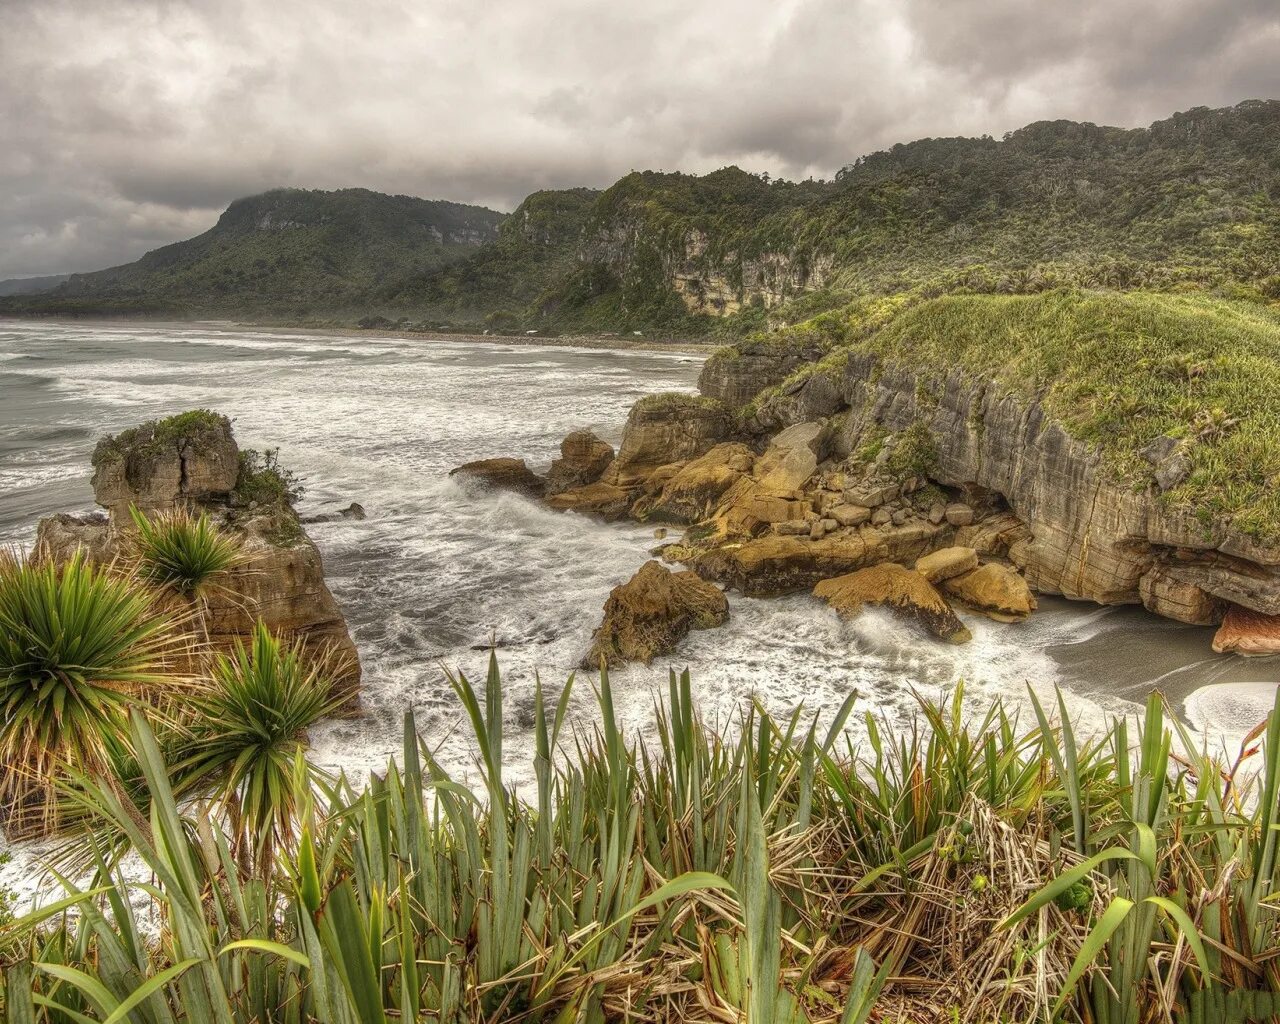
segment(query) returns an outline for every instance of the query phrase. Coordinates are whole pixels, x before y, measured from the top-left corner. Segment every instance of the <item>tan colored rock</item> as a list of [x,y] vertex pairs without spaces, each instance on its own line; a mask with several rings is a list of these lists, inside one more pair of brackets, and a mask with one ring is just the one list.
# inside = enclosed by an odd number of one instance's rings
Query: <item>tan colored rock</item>
[[962,503],[953,503],[945,507],[944,515],[948,523],[953,526],[961,527],[969,525],[974,521],[974,510],[969,506]]
[[764,489],[753,478],[741,477],[725,492],[713,515],[718,535],[725,538],[750,538],[765,532],[774,524],[805,520],[811,511],[808,503],[794,498],[790,493],[781,494]]
[[929,634],[950,643],[963,643],[971,640],[971,633],[958,618],[945,599],[922,574],[895,563],[882,563],[839,577],[822,581],[814,588],[814,595],[827,601],[843,617],[855,617],[866,604],[886,607],[900,617],[917,625]]
[[474,461],[461,465],[450,471],[449,475],[475,481],[487,487],[503,490],[508,490],[530,497],[541,497],[545,490],[546,482],[531,470],[523,459],[501,457]]
[[643,482],[660,466],[697,457],[725,439],[730,429],[730,420],[723,406],[715,400],[692,395],[674,393],[647,396],[636,403],[630,411],[617,456],[604,473],[603,481],[614,486],[630,487]]
[[239,452],[227,417],[202,411],[195,411],[160,421],[152,421],[100,440],[93,454],[95,500],[112,513],[127,513],[131,502],[145,512],[164,512],[179,506],[226,500],[236,485],[239,472]]
[[960,546],[953,546],[940,549],[923,556],[916,562],[915,569],[931,583],[937,583],[976,569],[978,565],[977,552],[972,548]]
[[1031,541],[1031,533],[1022,520],[1012,513],[1004,511],[986,517],[973,524],[961,527],[957,532],[957,544],[974,548],[981,555],[1004,557],[1010,554],[1016,545],[1022,544],[1024,552]]
[[[710,517],[725,493],[744,476],[741,466],[750,466],[753,459],[750,449],[739,443],[722,443],[681,466],[663,485],[657,494],[638,501],[633,511],[636,518],[683,523],[694,523]],[[654,480],[652,476],[645,486],[653,485]]]
[[561,443],[561,457],[553,461],[547,476],[546,489],[548,494],[556,494],[574,487],[579,487],[598,481],[615,457],[614,448],[587,429],[569,433]]
[[658,561],[648,561],[627,583],[614,588],[606,602],[602,624],[594,634],[592,647],[581,663],[588,669],[598,668],[602,660],[612,667],[636,660],[647,664],[656,656],[674,651],[678,643],[690,630],[711,628],[722,625],[729,617],[728,601],[721,590],[690,571],[671,572]]
[[1150,611],[1161,616],[1190,624],[1201,625],[1218,624],[1222,622],[1227,603],[1192,583],[1186,582],[1168,571],[1161,565],[1156,565],[1139,580],[1139,590],[1143,605]]
[[799,490],[812,478],[818,467],[820,442],[825,429],[823,424],[816,422],[796,424],[782,431],[773,438],[768,448],[755,462],[752,475],[763,490],[778,492],[793,492]]
[[840,526],[847,527],[858,526],[870,520],[872,514],[870,509],[862,506],[848,504],[842,502],[831,507],[830,512],[831,516]]
[[811,589],[821,580],[846,574],[879,562],[913,560],[931,548],[940,532],[939,528],[919,522],[879,531],[865,526],[854,532],[813,540],[806,536],[767,535],[740,543],[732,543],[702,552],[685,562],[700,575],[750,596],[771,596]]
[[1234,653],[1246,656],[1265,656],[1280,653],[1280,615],[1269,615],[1237,605],[1230,605],[1212,643],[1212,649],[1219,653]]
[[637,493],[636,488],[622,488],[601,481],[561,492],[546,499],[547,506],[557,510],[577,512],[581,514],[596,516],[610,522],[617,521],[627,516]]
[[998,621],[1019,621],[1027,617],[1037,606],[1036,600],[1025,580],[1016,571],[997,563],[988,563],[974,570],[946,580],[942,585],[945,592],[955,597],[967,606],[981,612]]

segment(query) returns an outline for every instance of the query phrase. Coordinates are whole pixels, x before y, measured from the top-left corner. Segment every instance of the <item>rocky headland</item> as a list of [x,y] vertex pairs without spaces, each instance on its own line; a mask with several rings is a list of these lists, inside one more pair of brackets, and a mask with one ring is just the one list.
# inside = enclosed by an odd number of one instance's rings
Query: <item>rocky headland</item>
[[[149,516],[180,510],[208,513],[213,522],[237,538],[242,557],[219,577],[218,584],[199,596],[199,638],[219,650],[249,637],[258,618],[281,638],[301,641],[305,649],[336,659],[335,687],[348,710],[358,702],[361,667],[343,616],[325,582],[321,556],[292,507],[287,475],[270,459],[239,448],[227,417],[198,410],[102,438],[93,454],[95,501],[106,511],[82,516],[58,514],[40,521],[36,549],[45,556],[64,561],[79,548],[96,561],[130,560],[135,527],[131,508]],[[350,508],[337,515],[357,515]]]
[[[950,608],[954,604],[1011,624],[1033,613],[1038,593],[1107,605],[1140,604],[1157,615],[1192,624],[1220,626],[1213,648],[1250,654],[1280,652],[1280,539],[1271,535],[1268,491],[1229,510],[1204,498],[1226,448],[1254,443],[1245,420],[1213,405],[1219,383],[1202,377],[1232,369],[1209,352],[1158,356],[1128,369],[1141,406],[1106,434],[1096,424],[1125,413],[1127,395],[1085,394],[1070,365],[1027,385],[990,354],[984,367],[958,334],[954,360],[938,359],[932,323],[917,316],[858,344],[826,351],[752,341],[720,351],[704,364],[699,393],[646,396],[631,409],[618,452],[583,431],[569,436],[557,469],[545,480],[518,459],[486,475],[483,462],[462,470],[543,498],[553,507],[601,517],[685,526],[684,536],[655,550],[655,555],[717,585],[756,597],[810,591],[848,616],[867,604],[884,606],[940,639],[962,643],[969,635]],[[1092,298],[1068,295],[1014,310],[1019,315],[1092,317]],[[652,584],[669,591],[672,583],[647,567],[625,586],[632,592]],[[1170,425],[1162,390],[1175,394],[1185,425]],[[606,634],[619,606],[616,590],[604,617]],[[1063,401],[1064,389],[1090,405],[1078,411]],[[1080,329],[1080,359],[1095,339]],[[1122,305],[1122,313],[1147,316],[1151,311]],[[1006,363],[1029,357],[1010,350]]]

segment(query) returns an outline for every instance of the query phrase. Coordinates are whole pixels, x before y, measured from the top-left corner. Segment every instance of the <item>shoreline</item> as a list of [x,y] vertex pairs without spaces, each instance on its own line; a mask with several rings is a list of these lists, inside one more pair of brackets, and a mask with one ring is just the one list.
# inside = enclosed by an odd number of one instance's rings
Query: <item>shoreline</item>
[[168,328],[207,329],[227,331],[256,331],[284,336],[305,334],[349,338],[368,337],[431,341],[453,341],[475,343],[624,351],[642,351],[707,355],[726,344],[727,340],[714,342],[623,336],[576,334],[569,335],[479,334],[468,332],[424,331],[397,329],[298,325],[222,319],[176,319],[124,317],[22,317],[0,316],[0,326],[9,323],[52,323],[60,325],[101,326],[139,326],[160,329]]

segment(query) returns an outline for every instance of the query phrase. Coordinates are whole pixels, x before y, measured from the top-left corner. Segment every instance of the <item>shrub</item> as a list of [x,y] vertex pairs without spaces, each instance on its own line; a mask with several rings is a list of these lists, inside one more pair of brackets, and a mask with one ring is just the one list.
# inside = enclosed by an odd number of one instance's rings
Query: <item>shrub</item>
[[130,512],[137,529],[135,541],[138,577],[162,588],[190,598],[199,596],[221,575],[241,561],[243,557],[239,541],[213,524],[206,512],[195,515],[185,510],[178,510],[150,520],[136,507],[131,506]]
[[305,487],[295,473],[280,464],[278,447],[260,452],[253,449],[241,450],[239,456],[240,464],[235,493],[243,504],[253,503],[270,509],[289,510],[304,496]]
[[887,468],[897,476],[932,476],[936,470],[938,461],[937,446],[928,428],[921,422],[917,421],[897,436],[896,443],[887,459]]
[[90,564],[79,551],[63,565],[0,556],[0,761],[6,768],[0,776],[0,804],[7,808],[9,832],[19,834],[45,830],[58,824],[56,802],[52,798],[55,785],[72,771],[90,774],[109,770],[111,744],[121,735],[127,720],[127,708],[146,685],[168,680],[165,663],[174,641],[174,620],[153,610],[151,594],[134,580]]
[[308,792],[314,776],[297,764],[306,746],[306,730],[318,720],[335,712],[342,701],[332,685],[338,666],[331,656],[309,657],[299,644],[277,639],[259,619],[247,646],[237,641],[233,653],[215,655],[208,685],[197,692],[190,704],[192,733],[185,756],[173,768],[183,793],[210,796],[226,810],[241,854],[271,858],[278,845],[291,841],[297,808]]

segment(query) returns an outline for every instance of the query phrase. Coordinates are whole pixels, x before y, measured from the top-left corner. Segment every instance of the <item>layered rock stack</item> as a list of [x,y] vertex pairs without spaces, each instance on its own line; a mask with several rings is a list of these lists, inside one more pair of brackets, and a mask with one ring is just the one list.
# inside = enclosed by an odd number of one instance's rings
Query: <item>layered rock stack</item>
[[341,665],[335,685],[348,707],[357,702],[361,670],[357,652],[340,610],[326,584],[320,552],[307,536],[287,500],[260,502],[249,496],[240,452],[226,417],[200,412],[151,423],[102,440],[94,453],[94,495],[107,513],[80,517],[56,515],[40,521],[37,548],[50,557],[63,560],[81,546],[91,558],[103,561],[128,554],[133,525],[130,506],[151,515],[181,508],[208,513],[218,525],[240,537],[244,561],[228,570],[202,598],[201,629],[215,647],[227,648],[235,639],[248,637],[258,617],[280,637],[301,640],[309,650],[331,652]]

